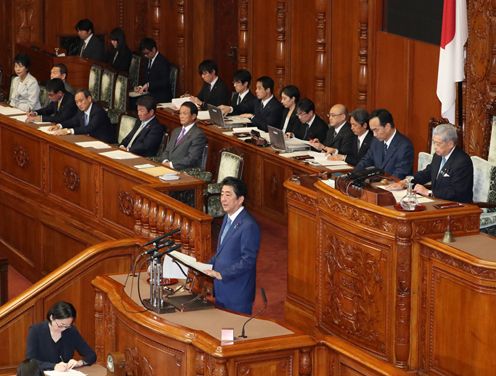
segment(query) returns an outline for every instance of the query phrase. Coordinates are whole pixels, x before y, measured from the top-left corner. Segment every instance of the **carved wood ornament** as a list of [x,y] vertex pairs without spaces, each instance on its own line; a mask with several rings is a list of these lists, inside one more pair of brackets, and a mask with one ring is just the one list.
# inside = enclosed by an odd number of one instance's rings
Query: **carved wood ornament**
[[17,165],[21,168],[26,168],[28,165],[30,160],[29,155],[27,149],[20,145],[15,145],[13,151],[13,157],[16,162]]
[[73,192],[78,190],[80,185],[80,178],[79,174],[74,168],[67,166],[65,166],[63,171],[64,181],[65,186],[68,190],[73,191]]
[[131,193],[126,191],[120,191],[118,197],[119,207],[121,212],[127,216],[131,216],[133,213],[134,206],[134,202],[133,197]]

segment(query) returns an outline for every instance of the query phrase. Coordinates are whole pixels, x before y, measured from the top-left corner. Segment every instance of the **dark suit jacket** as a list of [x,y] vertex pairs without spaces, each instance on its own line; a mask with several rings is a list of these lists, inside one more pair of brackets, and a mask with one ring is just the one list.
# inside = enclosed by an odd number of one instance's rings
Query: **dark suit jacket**
[[442,159],[439,155],[435,154],[431,163],[425,169],[414,174],[414,184],[425,184],[432,181],[432,192],[434,197],[442,199],[467,203],[472,202],[473,196],[473,166],[471,158],[460,148],[456,147],[440,172],[439,170]]
[[84,112],[78,111],[72,118],[60,123],[65,128],[74,128],[74,134],[87,134],[104,142],[109,143],[115,143],[116,139],[116,132],[111,123],[106,111],[96,103],[92,103],[89,119],[89,122],[87,126],[84,125]]
[[167,102],[171,102],[172,96],[170,78],[170,64],[166,58],[159,52],[150,69],[148,69],[149,59],[146,59],[143,66],[144,72],[143,76],[144,78],[141,84],[149,83],[149,92],[155,99],[158,103]]
[[230,115],[238,115],[246,113],[254,113],[255,104],[257,99],[255,95],[254,95],[249,91],[238,105],[237,102],[239,95],[238,93],[234,92],[231,98],[231,107],[234,109]]
[[281,123],[282,115],[284,107],[275,97],[272,97],[265,107],[262,106],[262,102],[260,100],[256,101],[255,106],[254,116],[251,120],[253,125],[257,126],[260,129],[267,132],[269,125],[277,128],[281,128]]
[[[93,34],[86,48],[85,48],[81,57],[95,60],[105,62],[105,51],[104,46],[101,40]],[[83,46],[85,41],[81,41],[80,46],[78,50],[78,56]]]
[[43,121],[45,122],[60,123],[73,117],[77,113],[78,109],[75,103],[73,95],[69,93],[65,93],[61,101],[60,107],[58,107],[58,102],[50,102],[47,106],[40,109],[36,111],[38,115],[41,115]]
[[166,148],[160,157],[161,162],[166,159],[172,162],[174,169],[179,170],[194,167],[201,167],[203,151],[207,143],[206,137],[201,129],[194,125],[178,144],[176,146],[176,141],[181,131],[181,127],[174,129],[168,142]]
[[353,152],[353,145],[356,141],[354,133],[352,132],[350,123],[346,122],[340,130],[338,134],[335,137],[334,133],[335,127],[328,127],[327,135],[323,143],[326,146],[338,149],[339,154],[343,154],[347,155]]
[[113,49],[108,50],[106,60],[107,63],[112,65],[114,69],[119,72],[123,72],[128,73],[132,57],[132,53],[128,46],[124,46],[118,49],[119,53],[114,62],[114,57],[117,51],[117,49],[112,48]]
[[222,105],[229,105],[230,101],[230,92],[224,82],[219,77],[211,91],[210,88],[210,84],[204,82],[204,83],[197,97],[205,104],[201,108],[207,109],[206,104],[217,106]]
[[[255,297],[256,279],[256,261],[260,243],[260,231],[258,225],[245,208],[239,214],[231,225],[221,245],[219,239],[216,253],[209,262],[213,265],[213,269],[222,275],[222,280],[214,279],[214,290],[216,305],[222,308],[226,308],[241,313],[251,314],[252,310],[252,305]],[[228,218],[225,214],[220,233],[221,235]]]
[[[302,124],[299,119],[296,113],[296,107],[295,109],[291,115],[286,129],[285,132],[290,132],[294,134],[296,138],[298,138],[302,139],[303,137],[305,132],[305,128],[302,127]],[[287,116],[289,112],[289,108],[283,108],[282,114],[281,117],[281,123],[279,127],[277,128],[283,129],[284,127],[285,121]]]
[[396,130],[396,133],[389,147],[385,159],[383,155],[384,147],[384,142],[374,138],[371,143],[370,147],[365,156],[360,160],[355,169],[358,171],[370,166],[382,169],[387,173],[402,180],[405,176],[412,175],[414,153],[413,152],[413,146],[410,140]]
[[306,140],[317,138],[321,143],[325,141],[326,137],[329,127],[327,123],[318,116],[316,115],[314,120],[310,127],[308,127],[308,124],[302,124],[300,133],[303,132],[302,137],[296,137]]
[[346,156],[345,162],[351,165],[355,166],[367,152],[373,139],[373,132],[369,131],[363,141],[359,150],[358,149],[358,136],[355,135],[355,139],[354,139],[352,152]]
[[[161,144],[166,128],[159,123],[156,117],[153,117],[141,131],[133,142],[129,151],[135,154],[147,157],[156,156],[158,150]],[[141,125],[141,121],[138,119],[130,133],[123,139],[120,145],[127,147],[134,135]]]

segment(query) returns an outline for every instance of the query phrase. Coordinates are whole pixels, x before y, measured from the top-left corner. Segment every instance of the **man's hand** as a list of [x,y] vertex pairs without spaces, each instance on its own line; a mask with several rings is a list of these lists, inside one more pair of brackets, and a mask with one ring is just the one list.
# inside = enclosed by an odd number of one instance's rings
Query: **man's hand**
[[389,191],[396,191],[401,190],[405,188],[406,181],[405,180],[401,180],[390,184],[383,188]]
[[226,115],[232,112],[232,108],[231,106],[221,105],[219,106],[218,107],[224,115]]
[[50,132],[52,132],[57,130],[62,129],[62,128],[61,124],[55,124],[48,127],[50,128],[46,129]]
[[249,113],[245,113],[240,115],[239,116],[243,118],[251,119],[255,116],[254,115]]
[[345,155],[337,154],[333,155],[329,155],[327,158],[328,160],[335,161],[345,161],[346,157]]
[[214,270],[206,270],[205,273],[206,274],[210,276],[216,278],[214,279],[222,280],[222,277],[220,273]]
[[69,135],[71,133],[69,129],[65,128],[61,128],[63,129],[59,129],[52,132],[52,134],[59,136]]
[[420,184],[416,184],[414,188],[414,192],[415,192],[423,196],[429,196],[429,189]]
[[320,151],[322,151],[324,149],[324,145],[320,143],[319,139],[318,138],[314,138],[314,139],[309,140],[310,145],[314,148]]
[[65,372],[69,369],[68,367],[68,363],[61,361],[55,365],[54,370],[57,371]]

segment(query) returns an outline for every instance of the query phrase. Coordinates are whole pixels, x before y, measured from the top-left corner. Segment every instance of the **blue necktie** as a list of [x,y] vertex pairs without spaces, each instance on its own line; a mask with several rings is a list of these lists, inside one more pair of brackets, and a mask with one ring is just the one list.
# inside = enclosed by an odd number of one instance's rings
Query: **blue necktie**
[[441,161],[439,170],[438,174],[438,178],[441,175],[443,168],[447,160],[446,160],[445,156],[443,156]]
[[84,125],[87,126],[88,126],[89,122],[89,115],[86,113],[84,113]]
[[383,160],[385,160],[388,148],[388,146],[386,142],[384,142],[384,149],[383,156]]
[[232,223],[231,219],[229,218],[228,217],[222,233],[221,235],[221,239],[220,244],[222,244],[225,237]]

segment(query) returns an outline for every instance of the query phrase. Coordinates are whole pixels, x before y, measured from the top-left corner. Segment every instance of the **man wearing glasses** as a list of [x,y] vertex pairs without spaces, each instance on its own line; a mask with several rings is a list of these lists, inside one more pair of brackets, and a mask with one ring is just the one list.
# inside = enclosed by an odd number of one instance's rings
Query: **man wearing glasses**
[[392,115],[387,109],[377,109],[370,114],[369,127],[374,134],[374,138],[365,156],[360,160],[355,169],[357,171],[364,169],[371,166],[381,169],[388,174],[396,177],[402,179],[412,174],[414,153],[413,152],[413,146],[410,140],[399,132],[395,127]]
[[329,126],[325,140],[322,143],[316,138],[310,141],[311,146],[318,150],[332,155],[337,154],[345,154],[343,155],[351,154],[353,150],[354,135],[351,129],[351,125],[348,121],[348,113],[346,107],[342,104],[335,104],[330,110],[328,115],[329,119]]

